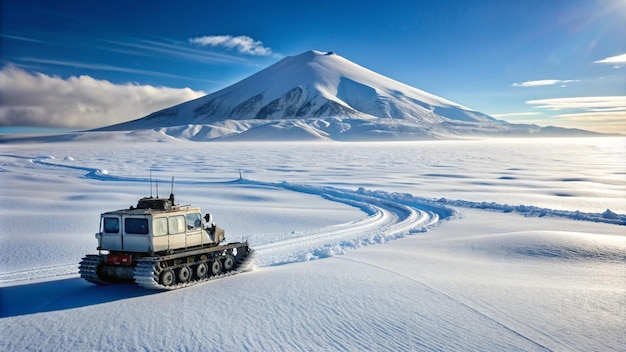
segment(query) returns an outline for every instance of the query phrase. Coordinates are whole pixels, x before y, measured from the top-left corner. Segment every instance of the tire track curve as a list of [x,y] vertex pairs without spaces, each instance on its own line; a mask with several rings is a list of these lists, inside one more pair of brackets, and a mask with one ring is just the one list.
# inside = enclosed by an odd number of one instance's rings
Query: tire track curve
[[369,192],[361,188],[357,190],[350,190],[325,186],[299,185],[287,183],[271,183],[247,180],[238,180],[242,183],[267,187],[273,187],[320,196],[331,201],[342,203],[359,208],[367,214],[365,218],[350,222],[294,234],[285,234],[283,240],[254,244],[257,255],[256,264],[261,267],[285,264],[334,256],[362,246],[384,243],[390,240],[404,237],[411,234],[425,232],[428,227],[453,215],[454,211],[443,206],[413,199],[407,204],[396,199],[391,193]]
[[[356,221],[295,233],[276,234],[264,242],[250,243],[256,253],[254,266],[265,267],[324,258],[345,253],[350,250],[364,246],[378,244],[417,233],[425,232],[428,227],[444,219],[452,217],[455,213],[452,209],[435,201],[417,197],[380,191],[373,191],[362,188],[355,190],[319,185],[296,184],[285,182],[265,182],[241,178],[233,181],[215,182],[185,180],[176,182],[180,184],[207,185],[212,186],[239,184],[249,186],[267,187],[319,196],[331,201],[355,207],[363,211],[367,216]],[[0,284],[20,281],[41,279],[78,274],[78,262],[72,263],[39,267],[3,273],[0,273]],[[85,172],[84,178],[105,182],[150,182],[146,179],[111,175],[96,168],[56,163],[48,156],[29,158],[10,155],[10,157],[29,159],[33,162],[44,166],[77,170]]]
[[[442,219],[449,218],[454,212],[450,209],[440,205],[424,204],[405,204],[384,193],[377,192],[369,193],[365,189],[351,190],[324,186],[300,185],[285,183],[271,183],[241,179],[228,184],[239,183],[288,190],[320,196],[326,199],[356,207],[362,210],[367,216],[359,220],[301,232],[274,236],[281,239],[277,241],[250,243],[256,252],[255,266],[262,267],[286,264],[324,258],[345,253],[350,250],[365,246],[383,243],[412,234],[425,232],[427,227],[436,223]],[[73,263],[40,267],[9,272],[0,274],[0,283],[6,283],[55,277],[76,274],[78,270],[78,263]]]

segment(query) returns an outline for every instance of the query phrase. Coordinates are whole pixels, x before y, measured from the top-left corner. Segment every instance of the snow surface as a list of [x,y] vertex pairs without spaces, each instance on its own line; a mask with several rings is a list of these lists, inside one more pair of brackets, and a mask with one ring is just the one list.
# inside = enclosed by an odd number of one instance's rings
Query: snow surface
[[[620,351],[626,344],[626,250],[625,138],[523,139],[389,143],[198,143],[163,138],[162,143],[142,142],[139,134],[132,144],[127,137],[100,143],[87,140],[34,144],[0,144],[0,205],[0,350],[266,350],[539,350]],[[162,194],[169,194],[169,177],[176,176],[175,192],[178,201],[199,206],[226,229],[228,240],[248,239],[257,252],[255,271],[175,291],[153,292],[128,284],[97,287],[77,277],[77,263],[84,254],[95,252],[99,213],[131,205],[150,192],[148,172],[150,167]]]

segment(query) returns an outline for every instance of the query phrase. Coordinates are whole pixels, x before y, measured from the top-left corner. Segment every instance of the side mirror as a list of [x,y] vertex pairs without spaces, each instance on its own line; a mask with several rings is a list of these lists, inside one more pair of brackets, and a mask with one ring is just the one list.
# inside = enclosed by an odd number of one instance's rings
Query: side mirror
[[206,220],[207,226],[211,227],[213,223],[212,216],[210,213],[207,213],[204,218]]

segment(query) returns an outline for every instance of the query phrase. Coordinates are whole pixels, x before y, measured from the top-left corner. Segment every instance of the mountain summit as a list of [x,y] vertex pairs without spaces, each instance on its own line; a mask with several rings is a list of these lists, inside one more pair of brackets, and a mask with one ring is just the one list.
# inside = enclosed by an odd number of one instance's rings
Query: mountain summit
[[311,139],[324,138],[340,140],[403,139],[423,139],[508,134],[523,134],[540,132],[542,128],[532,125],[517,125],[509,124],[445,99],[399,82],[360,66],[332,52],[308,51],[296,56],[287,57],[275,64],[231,86],[197,99],[153,113],[140,119],[99,129],[101,131],[154,130],[171,136],[199,140],[234,138],[243,139]]

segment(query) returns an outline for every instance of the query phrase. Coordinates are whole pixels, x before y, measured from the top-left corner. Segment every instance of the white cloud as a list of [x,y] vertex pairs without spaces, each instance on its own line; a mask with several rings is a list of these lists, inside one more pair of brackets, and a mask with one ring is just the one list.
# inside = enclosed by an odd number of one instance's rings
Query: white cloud
[[206,46],[219,46],[231,49],[235,49],[241,53],[250,55],[267,56],[272,54],[271,48],[263,46],[263,43],[248,36],[238,36],[234,37],[229,35],[221,35],[217,36],[207,36],[192,38],[188,39],[190,43]]
[[559,98],[536,100],[531,100],[526,102],[527,104],[538,105],[537,108],[554,110],[575,109],[591,110],[592,109],[611,109],[612,111],[619,110],[626,110],[626,96],[602,96],[598,97],[581,97]]
[[618,65],[621,64],[626,64],[626,53],[623,54],[607,58],[600,60],[594,61],[594,63],[601,63]]
[[539,112],[519,112],[515,113],[508,113],[494,114],[490,114],[490,116],[498,118],[513,117],[522,116],[526,116],[541,115],[541,113]]
[[603,112],[587,112],[568,114],[564,114],[556,115],[553,117],[564,119],[576,121],[591,121],[596,122],[600,121],[607,122],[622,122],[626,123],[626,111],[605,111]]
[[124,84],[115,84],[108,81],[95,79],[89,76],[73,76],[65,79],[40,73],[30,73],[11,65],[4,67],[0,72],[0,90],[2,94],[0,108],[0,126],[25,126],[85,129],[100,127],[136,119],[165,108],[206,95],[201,91],[194,91],[189,88],[180,89],[128,83]]
[[552,85],[556,84],[560,82],[559,80],[538,80],[534,81],[528,81],[520,83],[513,83],[512,86],[519,87],[526,87],[539,86]]
[[544,86],[561,84],[562,87],[565,87],[567,83],[570,83],[579,82],[579,80],[562,80],[550,79],[546,79],[544,80],[527,81],[520,83],[513,83],[512,86],[517,87],[527,87]]

